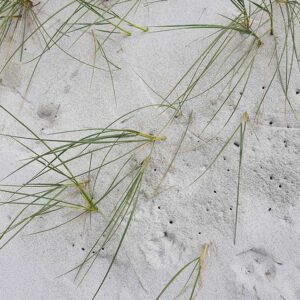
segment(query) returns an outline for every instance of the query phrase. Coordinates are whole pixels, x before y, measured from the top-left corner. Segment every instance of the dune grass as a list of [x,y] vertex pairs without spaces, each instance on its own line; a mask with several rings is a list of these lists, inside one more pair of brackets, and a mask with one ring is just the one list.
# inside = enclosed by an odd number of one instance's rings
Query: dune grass
[[[38,9],[39,3],[35,4],[30,0],[12,0],[14,1],[0,0],[0,49],[3,54],[7,51],[8,56],[10,52],[14,52],[14,48],[18,48],[19,56],[19,60],[22,61],[25,45],[26,40],[30,38],[32,32],[36,32],[41,38],[40,40],[46,43],[48,38],[45,35],[43,26],[40,26],[41,23],[38,16]],[[3,50],[5,42],[8,45],[5,50]]]
[[116,259],[132,220],[136,210],[144,174],[147,169],[151,159],[151,152],[135,171],[133,176],[116,205],[111,213],[111,216],[106,226],[97,239],[82,263],[71,271],[76,271],[76,278],[81,277],[80,282],[82,282],[94,264],[96,259],[103,248],[107,246],[113,238],[117,235],[116,239],[118,240],[114,250],[112,250],[113,256],[107,269],[101,280],[101,281],[94,294],[93,299],[97,296],[107,277]]
[[178,294],[174,299],[181,297],[179,296],[184,296],[184,299],[188,299],[191,300],[196,298],[197,292],[197,285],[199,288],[201,287],[203,270],[205,266],[205,262],[209,248],[209,244],[204,244],[200,252],[199,256],[189,262],[180,269],[171,279],[165,286],[160,293],[156,298],[156,300],[161,299],[165,293],[172,285],[178,277],[188,269],[192,269],[184,285],[180,290]]
[[[75,278],[81,283],[96,263],[103,247],[111,248],[112,257],[100,280],[94,294],[93,299],[97,296],[113,267],[127,234],[137,208],[140,191],[156,145],[165,140],[165,136],[151,134],[132,129],[117,127],[115,121],[104,128],[83,129],[60,132],[42,138],[4,107],[0,107],[24,129],[27,135],[0,134],[13,140],[31,155],[23,164],[3,179],[0,186],[0,193],[8,195],[7,200],[1,200],[0,206],[16,207],[16,214],[6,227],[0,232],[0,248],[4,247],[37,218],[60,213],[65,210],[74,212],[76,216],[35,233],[40,233],[57,229],[76,220],[83,215],[99,218],[104,223],[87,255],[81,263],[68,272],[76,272]],[[202,130],[202,135],[225,107],[230,99],[235,98],[235,106],[223,123],[220,133],[239,111],[243,98],[254,75],[254,71],[261,49],[268,46],[272,51],[273,55],[270,60],[274,70],[262,97],[254,109],[255,113],[254,120],[257,121],[263,103],[272,87],[279,82],[282,91],[285,97],[285,103],[294,112],[293,104],[290,98],[290,82],[295,65],[299,68],[296,31],[295,26],[299,19],[300,6],[298,1],[276,1],[266,0],[258,1],[230,0],[236,11],[235,17],[222,16],[226,24],[193,24],[160,26],[159,31],[186,30],[206,30],[213,31],[210,43],[200,54],[158,106],[165,111],[170,109],[173,113],[166,126],[173,125],[174,118],[182,115],[184,107],[191,101],[202,99],[209,91],[220,89],[218,100],[223,96],[223,100]],[[3,72],[18,52],[23,61],[24,46],[38,33],[44,42],[41,52],[29,61],[36,63],[30,81],[31,82],[43,55],[53,47],[57,47],[66,55],[92,68],[92,81],[96,69],[108,71],[112,86],[115,102],[116,96],[113,72],[119,68],[108,55],[105,46],[115,34],[131,35],[133,30],[147,32],[149,28],[132,23],[128,16],[139,6],[140,1],[130,1],[122,15],[116,12],[119,5],[124,5],[124,1],[115,1],[106,7],[101,1],[89,0],[74,0],[61,7],[44,21],[40,21],[37,14],[37,6],[30,0],[0,1],[0,52],[3,44],[14,37],[20,29],[22,40],[11,52],[2,69]],[[235,245],[237,240],[238,217],[240,201],[243,160],[247,124],[249,120],[248,114],[244,113],[242,118],[220,150],[212,159],[205,170],[191,184],[195,183],[210,170],[234,137],[239,133],[239,155],[233,239]],[[186,282],[179,292],[179,296],[189,294],[188,299],[193,299],[196,294],[197,285],[201,282],[201,275],[209,245],[205,243],[199,256],[188,263],[174,275],[156,298],[160,299],[182,273],[192,267]],[[90,63],[72,54],[72,48],[76,47],[85,33],[92,37],[93,57]],[[159,187],[173,165],[188,132],[192,121],[192,113],[188,121],[172,157],[163,174]],[[46,28],[52,19],[68,9],[72,11],[52,34]],[[19,184],[4,183],[25,170],[31,170],[32,176]],[[62,39],[73,37],[70,48],[66,49],[61,45]],[[31,19],[36,28],[27,33],[27,18]],[[202,85],[209,75],[216,79],[208,86]],[[277,38],[277,26],[284,30],[283,40]],[[96,66],[97,56],[102,56],[105,66]],[[266,36],[273,38],[271,45],[266,45]],[[143,159],[138,161],[136,155],[142,153]],[[109,176],[103,171],[110,168]],[[102,180],[106,180],[107,186],[103,186]],[[113,203],[113,207],[106,205]]]
[[[7,53],[0,69],[0,74],[5,70],[14,59],[19,52],[20,54],[20,59],[24,64],[33,63],[32,74],[27,85],[26,94],[31,84],[43,56],[54,47],[58,48],[63,54],[90,68],[93,73],[97,70],[108,72],[112,82],[113,91],[116,98],[114,85],[112,75],[113,72],[119,69],[108,56],[105,49],[106,45],[112,38],[116,34],[124,34],[130,37],[132,28],[139,31],[147,32],[148,28],[135,24],[128,19],[130,14],[139,6],[141,0],[135,0],[125,1],[118,0],[107,3],[103,1],[93,0],[72,0],[68,2],[57,3],[57,9],[47,16],[45,13],[49,0],[42,5],[38,2],[27,0],[16,0],[10,1],[2,0],[0,3],[0,53]],[[94,57],[90,59],[86,59],[79,56],[72,49],[76,50],[78,45],[85,35],[92,36],[91,43],[87,46],[94,49]],[[38,43],[41,50],[32,57],[24,57],[24,48],[31,42]],[[4,43],[8,44],[7,52],[4,47]],[[31,28],[27,27],[28,22],[32,24]],[[96,58],[101,56],[99,64]],[[115,12],[122,11],[122,15]],[[56,20],[63,19],[60,23]],[[55,30],[50,28],[55,26]],[[69,46],[66,46],[66,41]],[[85,42],[84,46],[87,47]]]
[[[226,24],[189,24],[160,26],[155,28],[158,32],[178,30],[208,30],[211,41],[182,76],[176,84],[164,98],[162,103],[169,104],[169,108],[176,111],[177,116],[182,113],[182,108],[191,101],[200,101],[205,98],[209,91],[220,90],[218,100],[221,96],[225,99],[219,106],[203,130],[204,131],[212,124],[216,117],[226,106],[229,99],[237,98],[233,112],[224,121],[223,128],[227,125],[241,105],[243,100],[243,95],[248,91],[249,82],[253,82],[256,75],[253,71],[260,62],[258,57],[263,48],[268,48],[272,56],[264,59],[270,60],[269,67],[273,73],[260,100],[255,105],[255,120],[258,121],[262,105],[271,88],[279,85],[284,95],[284,103],[295,113],[293,104],[290,98],[289,87],[293,70],[296,66],[299,70],[299,63],[297,47],[297,37],[295,33],[296,24],[299,24],[299,17],[300,7],[297,1],[259,1],[230,0],[237,11],[237,17],[222,16]],[[205,83],[208,77],[217,78],[207,87]],[[277,35],[277,28],[285,33],[282,38]]]
[[[154,144],[165,140],[166,136],[157,136],[130,129],[117,129],[112,127],[115,122],[104,128],[73,130],[54,134],[54,138],[41,138],[25,124],[1,105],[0,108],[16,121],[29,134],[24,136],[5,134],[1,135],[13,140],[26,149],[31,155],[21,166],[3,179],[0,188],[0,193],[10,195],[6,201],[1,201],[1,206],[17,207],[15,215],[9,223],[0,233],[1,249],[5,246],[33,221],[41,216],[46,216],[66,210],[75,212],[75,216],[59,224],[54,224],[50,227],[35,233],[40,233],[58,228],[74,221],[84,214],[99,214],[99,218],[106,221],[103,229],[84,261],[73,271],[77,270],[76,279],[83,273],[81,280],[85,277],[99,255],[102,248],[111,244],[116,248],[110,264],[95,294],[99,292],[113,265],[123,242],[135,212],[143,179],[151,159],[151,155]],[[4,181],[26,169],[35,169],[33,165],[41,166],[30,179],[20,184],[5,184]],[[137,152],[145,153],[144,160],[140,163],[135,161],[135,156]],[[83,167],[75,174],[72,170],[73,162]],[[40,147],[32,147],[32,143],[37,143],[45,150],[39,153],[33,149]],[[61,135],[71,135],[75,134],[83,137],[69,138],[60,138]],[[107,210],[107,204],[115,203],[111,210]],[[103,170],[108,168],[112,170],[109,176]],[[119,242],[116,241],[120,235]],[[105,186],[102,180],[106,181]]]

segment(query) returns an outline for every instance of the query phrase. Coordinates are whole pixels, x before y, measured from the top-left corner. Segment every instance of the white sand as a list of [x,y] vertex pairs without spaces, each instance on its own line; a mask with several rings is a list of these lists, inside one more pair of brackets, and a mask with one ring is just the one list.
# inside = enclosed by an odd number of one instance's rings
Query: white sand
[[[271,90],[255,131],[258,141],[250,126],[246,140],[238,224],[237,245],[233,246],[233,236],[239,149],[232,142],[211,170],[199,181],[190,187],[185,187],[202,172],[236,126],[243,110],[253,114],[255,104],[262,95],[262,87],[267,81],[266,66],[261,65],[245,96],[245,101],[219,140],[194,151],[199,133],[217,107],[212,96],[203,103],[194,102],[186,109],[184,117],[178,119],[166,132],[168,139],[157,148],[143,185],[137,211],[116,262],[97,299],[125,300],[153,299],[179,268],[198,255],[203,243],[210,243],[201,288],[197,294],[197,299],[213,300],[250,299],[275,300],[280,299],[293,300],[300,299],[300,211],[299,206],[300,166],[299,153],[300,149],[299,122],[284,114],[284,104],[277,90]],[[39,134],[77,128],[101,127],[123,114],[142,105],[160,103],[160,99],[148,89],[135,72],[141,75],[159,93],[165,96],[208,42],[201,40],[206,34],[204,30],[180,31],[156,34],[146,34],[133,30],[133,37],[116,36],[110,44],[109,52],[111,59],[123,68],[115,74],[117,108],[114,103],[109,74],[96,71],[93,84],[90,89],[91,69],[62,54],[58,49],[53,49],[45,55],[35,77],[25,102],[17,91],[23,92],[30,74],[30,67],[20,65],[16,59],[3,75],[4,86],[0,86],[0,103],[12,112]],[[91,299],[100,279],[112,256],[110,252],[105,250],[83,283],[78,288],[73,273],[56,278],[80,263],[102,227],[94,221],[91,227],[85,217],[54,231],[32,236],[27,234],[50,227],[54,222],[63,222],[67,215],[36,220],[0,252],[0,300]],[[207,23],[222,19],[217,14],[232,14],[232,7],[226,1],[171,0],[140,8],[130,19],[141,25]],[[20,165],[19,159],[27,157],[30,153],[2,136],[0,149],[1,165],[0,172],[1,178]],[[172,157],[191,111],[193,111],[193,120],[188,135],[174,164],[162,185],[160,194],[155,195],[154,190]],[[125,125],[149,132],[159,128],[157,113],[153,110],[148,114],[137,115]],[[24,130],[5,114],[1,112],[0,131],[24,134]],[[76,51],[81,57],[91,61],[93,52],[91,37],[87,36],[80,42]],[[6,224],[16,211],[13,207],[0,209],[1,223]],[[292,91],[300,88],[299,75],[289,84]],[[291,96],[298,110],[300,96],[293,92]],[[218,131],[221,123],[215,122],[214,133]],[[28,57],[34,53],[34,46],[29,52]]]

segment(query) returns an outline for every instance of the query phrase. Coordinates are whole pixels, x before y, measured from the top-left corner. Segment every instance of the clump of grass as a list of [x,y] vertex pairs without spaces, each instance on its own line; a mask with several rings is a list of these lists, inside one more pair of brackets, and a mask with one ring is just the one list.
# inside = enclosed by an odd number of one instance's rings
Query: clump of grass
[[140,191],[143,179],[146,169],[147,169],[151,159],[151,154],[149,154],[135,171],[133,177],[128,184],[118,202],[111,213],[106,226],[97,239],[82,263],[70,271],[76,271],[76,278],[80,278],[80,283],[82,282],[94,264],[102,249],[110,244],[114,238],[116,243],[115,250],[113,250],[113,256],[107,269],[103,276],[101,281],[94,294],[93,299],[96,297],[103,285],[117,257],[136,210]]
[[[22,40],[11,49],[10,53],[1,68],[0,73],[2,73],[19,51],[22,59],[24,47],[28,41],[40,35],[43,42],[41,45],[42,50],[32,58],[25,63],[34,63],[32,74],[29,80],[26,92],[27,92],[43,56],[53,47],[57,47],[64,54],[70,57],[76,61],[89,67],[94,71],[99,70],[108,72],[112,78],[112,70],[119,69],[107,55],[105,49],[106,43],[110,41],[113,35],[120,33],[130,36],[131,34],[130,28],[145,32],[149,28],[140,26],[128,20],[130,13],[139,6],[140,0],[122,1],[118,0],[108,4],[102,1],[90,0],[73,0],[65,4],[57,4],[57,8],[48,17],[41,21],[38,15],[40,11],[35,12],[34,9],[39,3],[34,4],[31,0],[18,0],[8,1],[2,0],[3,4],[0,3],[0,53],[3,50],[2,43],[8,39],[10,30],[14,36],[21,20],[23,25],[22,32]],[[76,49],[75,45],[79,43],[83,36],[88,34],[92,36],[92,40],[95,48],[94,58],[92,62],[82,58],[71,51],[72,48]],[[34,25],[30,32],[26,26],[29,17]],[[96,53],[100,54],[102,58],[101,65],[96,64]],[[62,21],[57,27],[54,19],[61,17]],[[68,49],[61,41],[66,41],[70,45]],[[117,8],[122,11],[122,15],[116,13]],[[48,27],[56,27],[53,33]],[[115,88],[112,80],[114,95],[115,93]],[[86,47],[86,41],[83,46]],[[42,7],[44,8],[47,2]]]
[[[253,107],[257,121],[263,103],[272,87],[279,84],[285,97],[285,102],[294,113],[295,111],[289,95],[289,87],[292,75],[293,66],[297,66],[300,71],[297,49],[297,38],[295,32],[295,27],[299,20],[298,16],[300,7],[296,1],[262,1],[230,0],[239,13],[233,18],[225,16],[226,24],[192,24],[159,26],[161,31],[178,30],[215,30],[209,36],[212,40],[191,65],[172,89],[164,98],[162,103],[166,105],[175,112],[174,116],[181,116],[182,108],[191,101],[205,99],[204,97],[210,91],[220,89],[216,101],[222,97],[225,99],[218,107],[203,130],[206,130],[230,99],[238,97],[235,103],[233,112],[224,122],[224,128],[229,122],[242,103],[243,95],[247,92],[249,85],[255,78],[255,67],[260,64],[261,54],[261,49],[267,47],[273,55],[265,59],[270,60],[269,67],[273,73],[261,99]],[[277,35],[277,27],[283,29],[285,34],[282,38]],[[207,86],[206,78],[217,78]],[[263,40],[269,36],[267,44]]]
[[[20,53],[20,61],[22,61],[23,54],[26,40],[31,36],[30,32],[37,31],[35,32],[40,33],[44,40],[45,41],[44,29],[40,26],[40,22],[37,14],[34,8],[40,4],[38,2],[34,4],[34,1],[28,0],[11,0],[13,1],[2,0],[0,3],[0,49],[4,56],[3,49],[4,43],[8,43],[9,48],[13,48],[8,52],[16,52],[16,47]],[[15,45],[14,41],[19,39],[21,40]],[[31,24],[32,28],[28,28],[28,24]]]
[[[76,271],[76,278],[82,282],[94,264],[101,251],[104,247],[115,247],[111,261],[95,293],[93,299],[98,294],[108,275],[113,266],[129,228],[136,210],[140,191],[145,173],[149,165],[155,143],[166,140],[166,136],[156,136],[135,130],[129,129],[118,129],[112,128],[114,122],[105,128],[74,130],[56,133],[54,138],[41,138],[25,124],[2,106],[0,108],[3,110],[22,126],[31,136],[21,136],[6,134],[1,134],[12,139],[31,153],[32,157],[5,178],[6,180],[26,167],[33,168],[34,164],[40,165],[41,169],[28,180],[21,184],[1,184],[0,192],[10,195],[7,201],[2,201],[1,206],[17,207],[16,214],[7,226],[0,234],[1,248],[5,246],[34,220],[39,217],[58,213],[66,209],[74,212],[75,216],[59,224],[54,224],[50,227],[35,233],[40,233],[57,229],[77,219],[85,214],[93,215],[104,223],[103,231],[99,235],[83,262],[71,271]],[[115,172],[105,179],[108,183],[106,188],[103,184],[103,171],[106,166]],[[138,152],[148,152],[141,163],[135,163],[134,154]],[[41,153],[37,153],[34,147],[27,143],[40,143],[45,150]],[[84,166],[82,171],[74,173],[71,166],[74,162]],[[84,137],[64,139],[56,137],[62,135],[72,135],[80,133]],[[74,192],[79,195],[79,200],[75,202]],[[106,209],[113,203],[115,204],[111,210]],[[102,187],[100,196],[98,189],[98,185]],[[128,167],[134,163],[134,167]]]
[[[189,299],[191,300],[196,298],[196,292],[197,284],[200,288],[202,281],[202,276],[206,258],[208,252],[209,246],[208,244],[204,244],[202,248],[199,256],[189,262],[180,269],[171,279],[165,286],[155,300],[161,299],[165,293],[172,285],[179,276],[186,270],[192,267],[192,269],[184,285],[178,294],[175,298],[185,295],[185,299]],[[188,289],[190,292],[188,297],[187,293]]]
[[[31,136],[5,135],[10,138],[29,151],[32,156],[16,170],[4,178],[6,180],[26,168],[30,170],[35,166],[42,166],[30,179],[21,184],[1,184],[0,191],[10,195],[7,201],[1,201],[2,205],[21,207],[13,219],[1,234],[0,239],[8,238],[1,247],[5,246],[11,240],[33,220],[37,217],[66,209],[78,210],[80,216],[84,213],[102,212],[98,204],[104,200],[124,182],[136,169],[123,174],[128,164],[133,158],[133,154],[144,149],[152,148],[154,143],[165,140],[165,136],[157,136],[130,129],[115,129],[110,126],[106,128],[80,130],[58,133],[58,135],[80,133],[85,136],[73,139],[49,138],[42,138],[2,106],[0,107],[22,126]],[[103,192],[102,196],[96,199],[96,188],[99,183],[103,169],[112,166],[118,171],[111,177],[109,186]],[[41,147],[45,149],[43,153],[38,153],[28,142],[39,143]],[[72,170],[72,164],[83,165],[82,171],[76,173]],[[78,201],[73,201],[72,190],[80,196]],[[143,167],[137,168],[143,175],[147,164],[143,163]],[[151,160],[147,157],[146,161]]]

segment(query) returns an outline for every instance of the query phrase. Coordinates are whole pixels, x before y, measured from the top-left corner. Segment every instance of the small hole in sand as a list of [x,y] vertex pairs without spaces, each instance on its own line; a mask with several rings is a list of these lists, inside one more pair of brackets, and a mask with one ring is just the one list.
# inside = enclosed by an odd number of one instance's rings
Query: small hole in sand
[[82,251],[85,251],[85,248],[81,248]]
[[201,233],[202,232],[198,232],[199,236]]
[[268,211],[271,211],[271,208],[269,208]]
[[238,142],[234,142],[234,144],[237,148],[238,147],[240,146]]
[[279,184],[279,188],[282,188],[282,186],[283,185]]
[[300,89],[296,89],[296,94],[299,95],[300,93]]
[[270,176],[270,180],[273,180],[273,176]]
[[166,232],[164,232],[164,236],[167,237],[168,237],[168,233]]
[[232,207],[230,207],[231,212],[232,211]]
[[171,220],[168,222],[171,224],[173,224],[173,221]]
[[227,169],[227,172],[231,171],[229,170],[231,169]]
[[271,121],[270,120],[269,125],[272,125],[273,123],[273,121]]
[[161,209],[160,205],[159,207],[158,205],[158,209]]
[[154,171],[157,171],[156,167],[155,169],[154,167]]
[[217,193],[216,189],[215,191],[214,189],[214,193]]
[[263,91],[265,88],[265,86],[262,86]]

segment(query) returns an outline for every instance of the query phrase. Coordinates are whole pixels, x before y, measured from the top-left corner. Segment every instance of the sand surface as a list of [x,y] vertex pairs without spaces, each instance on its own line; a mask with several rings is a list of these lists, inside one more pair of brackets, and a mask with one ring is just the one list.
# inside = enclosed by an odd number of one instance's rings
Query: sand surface
[[[275,88],[270,91],[258,123],[255,128],[250,125],[245,143],[236,246],[233,242],[239,149],[234,143],[240,139],[237,134],[208,173],[193,185],[188,186],[205,169],[238,124],[243,112],[248,111],[251,119],[255,110],[254,104],[259,100],[269,76],[267,64],[262,56],[262,64],[258,64],[240,107],[225,130],[208,144],[202,143],[199,138],[201,131],[220,103],[211,92],[203,101],[193,101],[165,132],[167,140],[157,145],[143,183],[136,212],[114,266],[96,299],[123,300],[154,299],[176,271],[199,254],[201,247],[206,243],[210,244],[200,287],[195,299],[214,300],[248,299],[275,300],[300,300],[300,172],[300,122],[286,111],[281,94]],[[31,64],[21,64],[16,57],[1,74],[0,103],[42,137],[46,138],[48,133],[79,128],[103,127],[127,112],[141,106],[161,103],[161,98],[150,90],[145,81],[160,95],[166,96],[207,43],[207,32],[199,30],[146,33],[133,29],[131,38],[119,35],[113,37],[107,48],[110,58],[122,69],[114,72],[116,104],[108,72],[96,71],[91,85],[92,70],[54,48],[44,56],[24,100],[25,89],[31,74]],[[73,216],[71,211],[59,215],[40,217],[33,222],[0,252],[0,300],[18,300],[91,299],[112,256],[112,249],[104,249],[86,278],[78,287],[74,272],[58,278],[82,261],[102,229],[101,215],[92,216],[91,224],[87,215],[55,230],[35,235],[29,234],[58,224]],[[228,1],[170,0],[147,5],[143,2],[137,11],[131,14],[131,20],[143,26],[170,24],[209,23],[221,19],[220,14],[230,15],[235,11]],[[19,166],[30,155],[29,151],[6,137],[1,137],[0,157],[1,161],[0,174],[2,178]],[[135,114],[121,126],[148,132],[157,132],[168,119],[168,114],[160,114],[155,108]],[[91,62],[93,58],[92,36],[86,34],[71,52]],[[26,131],[5,113],[1,112],[0,127],[2,133],[26,135]],[[192,121],[176,159],[158,190],[157,187],[176,150],[191,113]],[[234,102],[234,97],[220,114],[205,137],[214,137],[222,125],[222,116],[228,116]],[[300,95],[295,92],[300,86],[300,77],[296,72],[290,83],[291,97],[298,112]],[[16,207],[4,206],[0,208],[1,225],[5,226],[16,213]],[[10,180],[18,183],[33,172],[27,169]],[[33,42],[26,52],[28,61],[37,51]],[[136,161],[141,162],[146,152],[142,150],[135,154]],[[108,168],[103,175],[103,184],[107,181],[113,170]],[[178,290],[175,286],[164,299],[172,299]],[[45,15],[50,13],[53,3],[43,9]],[[212,78],[207,78],[203,84],[209,84]],[[41,147],[32,141],[32,147]]]

